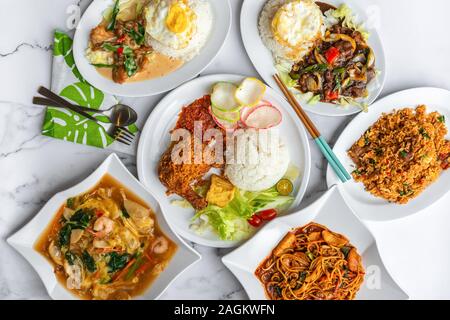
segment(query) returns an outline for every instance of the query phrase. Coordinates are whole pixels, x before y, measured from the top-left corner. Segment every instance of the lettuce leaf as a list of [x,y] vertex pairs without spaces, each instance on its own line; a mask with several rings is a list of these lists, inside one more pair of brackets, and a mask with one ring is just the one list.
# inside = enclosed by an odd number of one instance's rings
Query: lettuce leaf
[[343,4],[335,10],[330,10],[325,13],[326,20],[328,20],[328,24],[332,25],[337,24],[342,19],[342,25],[360,32],[366,41],[370,38],[370,33],[366,30],[363,24],[358,24],[355,19],[355,16],[350,8],[345,4]]
[[292,88],[296,86],[297,85],[297,81],[291,78],[289,74],[291,69],[289,65],[285,64],[278,64],[275,66],[278,72],[278,74],[281,80],[288,88]]
[[260,192],[247,192],[236,189],[234,198],[227,206],[223,208],[213,205],[208,205],[205,209],[198,211],[192,220],[191,228],[198,233],[203,233],[206,229],[211,228],[223,240],[240,240],[248,238],[254,230],[247,222],[255,213],[264,209],[273,208],[282,208],[286,207],[292,203],[293,197],[288,196],[286,197],[279,195],[275,188],[273,188]]

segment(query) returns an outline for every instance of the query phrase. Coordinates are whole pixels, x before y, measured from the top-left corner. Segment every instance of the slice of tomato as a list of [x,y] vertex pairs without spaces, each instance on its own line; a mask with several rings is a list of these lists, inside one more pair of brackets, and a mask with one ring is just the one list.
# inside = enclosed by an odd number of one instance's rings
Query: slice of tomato
[[252,226],[256,228],[260,227],[263,221],[259,216],[255,214],[256,215],[253,215],[249,220],[248,218],[248,223]]
[[265,221],[270,221],[274,219],[275,219],[278,214],[277,210],[273,209],[269,209],[258,212],[257,215],[258,217]]

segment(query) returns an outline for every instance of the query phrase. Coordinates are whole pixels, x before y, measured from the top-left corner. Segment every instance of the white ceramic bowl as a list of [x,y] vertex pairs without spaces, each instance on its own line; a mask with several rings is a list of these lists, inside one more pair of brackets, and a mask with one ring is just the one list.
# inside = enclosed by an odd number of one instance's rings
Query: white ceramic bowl
[[[237,241],[221,241],[216,234],[209,232],[199,235],[189,228],[194,213],[194,209],[185,209],[171,204],[172,200],[180,198],[176,196],[165,196],[166,189],[159,180],[157,171],[160,158],[170,144],[170,132],[175,125],[182,107],[188,105],[197,99],[209,93],[213,84],[222,81],[239,83],[246,77],[237,75],[220,74],[201,77],[187,83],[168,94],[154,109],[146,123],[141,135],[138,148],[137,162],[139,179],[143,184],[157,196],[169,222],[182,237],[199,244],[214,247],[235,247],[241,243]],[[290,213],[299,205],[305,193],[310,174],[311,158],[307,134],[302,124],[290,105],[280,95],[270,88],[267,88],[264,98],[277,106],[282,113],[283,120],[279,127],[280,136],[288,148],[292,163],[300,169],[300,176],[294,184],[294,191],[295,199],[291,207]]]
[[178,249],[165,270],[161,273],[140,298],[145,299],[157,299],[176,278],[190,266],[201,259],[200,255],[190,247],[172,231],[171,227],[167,224],[157,200],[141,185],[125,167],[116,155],[112,154],[87,178],[75,186],[59,193],[52,197],[34,218],[24,227],[6,241],[17,250],[32,266],[40,276],[50,296],[54,299],[79,299],[60,284],[54,273],[53,267],[47,259],[34,249],[35,243],[50,223],[61,206],[67,199],[85,192],[94,187],[105,174],[109,174],[147,203],[153,209],[160,227],[164,234],[177,244]]
[[77,27],[74,39],[73,48],[75,63],[83,77],[91,84],[102,91],[119,96],[136,97],[153,95],[171,90],[184,82],[193,78],[203,71],[213,60],[220,51],[228,35],[231,25],[232,17],[230,4],[228,0],[209,0],[214,16],[213,25],[210,36],[205,45],[197,56],[177,70],[163,77],[139,82],[120,84],[115,83],[99,74],[85,57],[85,51],[88,45],[90,31],[100,23],[104,10],[113,5],[114,0],[97,0],[92,2],[83,15]]
[[[242,6],[240,21],[241,34],[245,48],[253,64],[260,75],[268,85],[280,92],[281,92],[272,76],[277,73],[273,57],[270,51],[264,44],[259,34],[258,26],[260,13],[267,0],[245,0]],[[324,0],[323,2],[338,6],[344,3],[348,5],[356,16],[358,22],[366,22],[368,31],[370,32],[369,44],[372,48],[376,57],[376,66],[381,72],[375,81],[372,81],[368,88],[370,93],[369,97],[364,101],[370,105],[373,103],[382,91],[386,77],[386,71],[385,56],[381,40],[376,29],[370,22],[376,21],[373,17],[369,18],[365,11],[361,7],[361,2],[356,0],[348,0],[344,1],[338,0]],[[320,103],[314,105],[310,105],[305,101],[299,100],[305,110],[317,114],[327,116],[345,116],[357,113],[362,110],[356,106],[339,107],[332,104]]]
[[[353,162],[347,154],[352,145],[362,136],[367,129],[371,126],[385,113],[389,113],[402,108],[415,108],[424,103],[427,107],[427,112],[437,111],[445,116],[448,128],[450,116],[450,91],[434,88],[418,88],[399,92],[386,97],[376,102],[368,114],[362,113],[356,117],[345,129],[334,146],[334,152],[341,161],[349,173],[355,169]],[[348,205],[362,220],[373,221],[387,221],[403,218],[425,209],[449,193],[450,177],[450,170],[444,171],[436,181],[425,189],[422,193],[407,204],[403,205],[391,203],[381,198],[375,197],[365,190],[363,183],[357,183],[353,180],[340,185],[338,178],[329,166],[327,173],[328,187],[339,183],[339,189]],[[450,132],[446,138],[450,139]]]
[[361,255],[366,272],[365,280],[356,298],[360,300],[393,300],[408,299],[407,295],[393,280],[386,269],[380,257],[377,244],[369,230],[357,219],[346,205],[335,186],[310,206],[299,212],[275,220],[258,232],[253,238],[231,253],[223,257],[222,261],[233,273],[243,286],[250,299],[255,300],[267,299],[263,286],[254,274],[255,270],[271,252],[279,242],[291,229],[303,226],[313,221],[323,225],[335,232],[345,235],[356,248]]

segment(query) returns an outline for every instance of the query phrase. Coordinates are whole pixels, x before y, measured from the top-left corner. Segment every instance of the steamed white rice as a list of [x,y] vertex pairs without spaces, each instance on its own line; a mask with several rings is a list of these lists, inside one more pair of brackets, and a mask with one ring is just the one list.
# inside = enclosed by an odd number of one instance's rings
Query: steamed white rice
[[288,168],[290,161],[289,151],[287,147],[280,138],[278,130],[275,129],[258,131],[250,129],[248,130],[237,130],[235,144],[233,150],[233,161],[227,161],[225,168],[225,175],[233,185],[242,190],[249,191],[262,191],[273,187],[285,174]]

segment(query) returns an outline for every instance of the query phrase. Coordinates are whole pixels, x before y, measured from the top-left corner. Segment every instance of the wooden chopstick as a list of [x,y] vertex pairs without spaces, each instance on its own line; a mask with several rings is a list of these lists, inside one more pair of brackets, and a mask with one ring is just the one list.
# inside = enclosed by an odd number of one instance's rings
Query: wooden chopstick
[[351,177],[339,160],[313,123],[306,113],[304,111],[294,96],[281,80],[278,75],[274,75],[274,79],[284,94],[290,104],[305,126],[307,130],[313,138],[323,154],[331,166],[342,182],[347,182],[345,181],[351,180]]
[[320,137],[320,133],[307,115],[299,104],[296,99],[290,91],[284,84],[281,80],[278,75],[274,75],[274,78],[280,88],[290,103],[294,110],[299,116],[302,121],[313,138],[317,138]]

